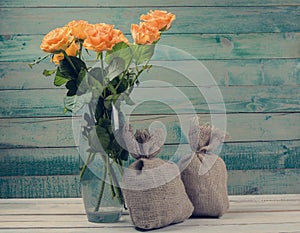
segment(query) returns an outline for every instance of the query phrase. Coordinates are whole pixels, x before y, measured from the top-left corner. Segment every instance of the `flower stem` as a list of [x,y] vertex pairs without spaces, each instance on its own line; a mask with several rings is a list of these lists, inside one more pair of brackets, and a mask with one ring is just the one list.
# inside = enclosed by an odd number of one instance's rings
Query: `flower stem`
[[121,178],[123,176],[124,172],[122,165],[122,161],[120,160],[115,163],[117,163],[117,167],[119,172],[121,174]]
[[121,205],[122,204],[124,203],[124,199],[122,193],[122,192],[119,186],[119,183],[114,170],[111,164],[109,162],[108,164],[108,169],[109,167],[111,177],[114,184],[112,185],[114,186],[116,195]]
[[[112,178],[110,168],[110,166],[108,165],[108,177],[109,175],[110,188],[112,196],[112,200],[116,195],[116,192],[115,192]],[[106,159],[109,160],[109,159],[107,155],[106,157],[108,158]],[[107,165],[108,164],[110,163],[108,162],[110,161],[107,161]]]
[[79,43],[78,57],[80,57],[78,58],[82,60],[82,56],[83,58],[82,54],[83,44],[84,40],[82,39],[76,39],[75,42],[78,46]]
[[64,55],[64,56],[71,66],[76,73],[77,73],[77,70],[75,66],[70,58],[64,50],[62,51]]
[[102,78],[104,78],[104,67],[103,56],[103,52],[100,52],[98,56],[100,57],[101,71]]
[[107,159],[103,156],[106,156],[101,154],[102,158],[103,159],[105,164],[104,169],[104,174],[101,182],[101,186],[97,201],[97,204],[94,210],[96,212],[98,212],[101,204],[101,201],[103,196],[105,185],[106,178],[108,170],[108,168]]
[[93,158],[95,155],[95,153],[89,153],[87,160],[83,166],[80,173],[80,177],[81,179],[88,165],[93,159]]
[[[96,207],[95,206],[94,212],[98,212],[100,208],[102,197],[104,192],[105,184],[105,180],[102,180],[101,185],[100,193],[99,194]],[[104,177],[106,180],[106,174],[105,172]]]
[[43,57],[39,58],[33,62],[28,64],[30,68],[33,68],[33,65],[35,65],[39,63],[51,55],[52,54],[48,54]]
[[143,66],[141,70],[140,71],[136,65],[136,67],[137,73],[132,82],[132,85],[134,85],[134,84],[138,78],[142,73],[143,71],[150,67],[152,66],[149,66],[148,68],[148,64],[150,60],[148,60],[144,66]]

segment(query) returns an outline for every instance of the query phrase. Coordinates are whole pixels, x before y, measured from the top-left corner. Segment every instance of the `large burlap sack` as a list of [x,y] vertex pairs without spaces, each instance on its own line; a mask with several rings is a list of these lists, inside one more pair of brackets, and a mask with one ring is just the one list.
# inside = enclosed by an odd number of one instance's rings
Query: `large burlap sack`
[[189,140],[192,151],[192,154],[187,155],[181,160],[179,165],[181,170],[182,170],[181,177],[186,189],[186,191],[194,207],[193,217],[220,217],[229,209],[229,202],[227,190],[227,173],[226,166],[223,160],[212,152],[224,139],[227,136],[226,133],[207,124],[201,125],[199,123],[198,118],[192,119],[189,134]]
[[155,157],[160,151],[164,142],[164,136],[163,131],[158,129],[151,133],[147,130],[140,130],[133,136],[132,130],[126,129],[123,134],[127,149],[136,160],[125,172],[123,178],[123,191],[125,202],[130,214],[134,226],[141,229],[153,229],[163,227],[175,223],[181,222],[190,217],[193,211],[193,206],[188,197],[181,179],[179,170],[177,165],[171,162],[167,162]]

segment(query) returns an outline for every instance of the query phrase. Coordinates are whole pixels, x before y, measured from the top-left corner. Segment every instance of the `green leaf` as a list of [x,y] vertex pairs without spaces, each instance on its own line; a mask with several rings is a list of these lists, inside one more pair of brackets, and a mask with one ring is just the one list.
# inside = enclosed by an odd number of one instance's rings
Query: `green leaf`
[[110,136],[105,128],[102,127],[98,125],[91,129],[88,136],[89,144],[90,148],[95,152],[102,152],[106,151],[109,147],[110,141]]
[[87,70],[82,68],[79,73],[78,76],[77,80],[76,83],[77,81],[77,86],[79,86],[84,79],[85,81],[87,74]]
[[109,96],[105,98],[105,101],[113,101],[118,99],[119,95],[117,94],[113,95],[109,95]]
[[81,96],[76,95],[70,96],[66,96],[64,99],[64,104],[66,109],[74,113],[76,113],[86,104],[90,103],[90,102],[92,99],[92,93],[86,93],[88,94],[79,95]]
[[76,82],[76,86],[78,87],[77,90],[77,94],[82,95],[80,94],[88,93],[86,92],[90,91],[90,86],[88,82],[87,73],[88,72],[84,69],[82,69],[78,75],[78,78]]
[[119,83],[119,87],[117,89],[117,93],[119,94],[123,93],[130,88],[129,83],[127,79],[124,78],[118,82],[121,82]]
[[117,90],[115,88],[112,83],[108,83],[108,85],[107,86],[110,92],[115,95],[116,93],[117,95]]
[[49,70],[45,69],[43,72],[43,75],[47,77],[48,77],[55,73],[57,71],[55,70]]
[[71,79],[77,79],[79,72],[80,74],[81,69],[87,69],[87,68],[84,62],[80,59],[74,56],[69,56],[68,58],[66,57],[61,61],[60,62],[58,68],[63,77]]
[[154,53],[155,45],[156,44],[146,45],[142,45],[134,44],[129,47],[132,49],[133,57],[134,60],[136,65],[142,64],[142,63],[150,60]]
[[111,62],[110,62],[108,67],[106,69],[107,74],[106,77],[109,81],[113,80],[113,79],[121,74],[125,69],[125,63],[124,59],[123,59],[119,57],[114,57]]
[[78,88],[77,94],[79,94],[79,95],[84,93],[91,92],[93,93],[93,97],[97,98],[98,97],[102,94],[103,88],[102,84],[92,75],[84,69],[82,69],[78,76],[77,82]]
[[88,80],[90,85],[91,85],[92,88],[91,89],[94,97],[96,98],[102,95],[103,89],[104,89],[102,85],[99,81],[95,79],[91,76],[88,76]]
[[89,74],[95,79],[101,83],[102,86],[104,83],[104,77],[106,74],[106,70],[103,70],[103,73],[102,70],[100,67],[95,67],[93,68],[89,71]]
[[132,52],[130,48],[126,43],[122,42],[120,42],[115,45],[112,50],[108,51],[107,51],[106,55],[105,60],[107,64],[110,64],[113,59],[116,58],[121,58],[124,60],[125,66],[126,67],[128,67],[132,60]]
[[111,103],[116,101],[119,97],[121,95],[117,94],[112,94],[105,98],[104,105],[106,109],[111,110],[112,108]]
[[91,87],[92,93],[93,91],[93,96],[96,98],[102,95],[102,94],[104,87],[104,77],[106,74],[106,70],[103,70],[103,73],[102,70],[100,67],[94,67],[96,68],[92,68],[88,73],[88,80],[89,84]]
[[105,111],[104,102],[103,98],[100,97],[98,100],[96,109],[95,113],[95,117],[97,120],[102,118],[103,116]]
[[66,83],[70,80],[70,78],[64,77],[59,70],[59,68],[57,68],[54,80],[54,85],[56,86],[60,86]]
[[102,146],[105,150],[108,149],[110,142],[110,136],[108,132],[104,127],[97,125],[96,127],[96,131],[98,139]]
[[66,84],[66,88],[68,89],[67,96],[72,96],[76,95],[77,91],[77,86],[75,81],[73,80],[69,80]]
[[111,127],[111,120],[110,119],[103,118],[99,119],[98,124],[98,125],[108,130],[109,131]]
[[111,101],[112,100],[105,100],[104,102],[104,106],[106,110],[111,111],[112,110]]

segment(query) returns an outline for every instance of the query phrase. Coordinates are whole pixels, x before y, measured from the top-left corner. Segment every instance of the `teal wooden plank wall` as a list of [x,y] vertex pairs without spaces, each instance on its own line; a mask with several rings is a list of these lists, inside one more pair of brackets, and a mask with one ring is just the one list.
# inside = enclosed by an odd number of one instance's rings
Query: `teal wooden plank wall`
[[[190,0],[184,1],[170,0],[110,1],[92,0],[88,1],[2,0],[0,18],[0,198],[29,197],[80,197],[79,175],[79,161],[72,134],[71,116],[63,114],[62,98],[65,92],[63,88],[54,88],[51,81],[41,76],[43,69],[51,67],[49,63],[43,63],[32,70],[28,68],[27,64],[42,54],[39,48],[40,42],[45,33],[74,19],[85,19],[92,23],[103,22],[114,24],[124,32],[129,33],[130,23],[138,23],[138,16],[150,9],[165,9],[178,15],[171,30],[162,39],[160,43],[185,50],[204,64],[212,74],[223,95],[227,111],[227,129],[231,137],[224,145],[221,155],[227,165],[229,176],[228,188],[230,194],[263,194],[300,193],[300,91],[300,0]],[[161,156],[168,158],[177,148],[179,142],[185,144],[183,150],[189,151],[186,138],[178,139],[180,134],[175,114],[163,106],[154,106],[150,103],[137,110],[132,119],[139,126],[146,125],[154,119],[164,122],[169,131],[165,146]],[[152,78],[160,77],[178,87],[189,97],[200,117],[209,122],[210,116],[207,104],[214,106],[219,103],[206,103],[195,88],[175,73],[155,69],[150,72]],[[189,65],[189,61],[175,54],[169,54],[169,60],[179,61],[183,65]],[[190,117],[184,103],[179,101],[177,109],[186,118]],[[160,93],[169,91],[168,87],[148,87]]]

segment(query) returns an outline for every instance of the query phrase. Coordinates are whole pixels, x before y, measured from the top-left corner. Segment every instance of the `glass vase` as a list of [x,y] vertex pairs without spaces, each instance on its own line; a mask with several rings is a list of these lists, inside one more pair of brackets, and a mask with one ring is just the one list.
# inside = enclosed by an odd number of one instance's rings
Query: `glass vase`
[[99,117],[97,121],[95,117],[98,107],[94,111],[95,105],[92,103],[84,106],[78,116],[73,118],[73,129],[75,141],[79,149],[80,167],[80,174],[81,192],[88,221],[98,223],[105,223],[118,221],[122,213],[124,202],[122,191],[119,184],[123,174],[123,162],[128,156],[128,152],[119,145],[119,140],[115,139],[115,135],[123,135],[120,131],[123,125],[122,120],[122,113],[113,108],[115,113],[111,113],[105,114],[106,117]]
[[119,220],[121,216],[123,208],[123,201],[119,199],[116,193],[118,188],[119,187],[113,187],[109,180],[111,179],[107,176],[111,176],[111,172],[112,171],[108,172],[107,161],[103,161],[100,165],[98,160],[97,166],[98,174],[96,174],[88,167],[86,167],[80,179],[82,196],[87,217],[89,222],[100,223],[106,223],[115,222]]

